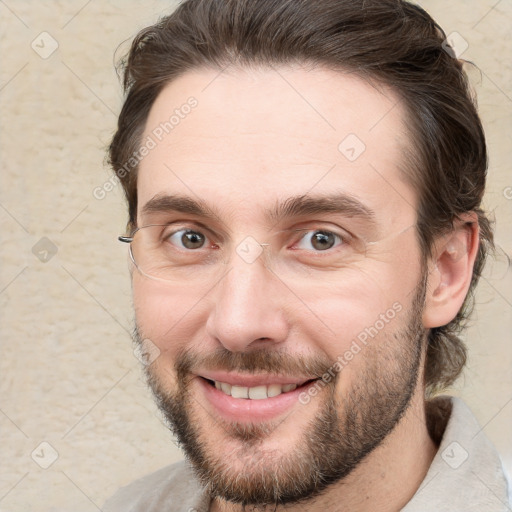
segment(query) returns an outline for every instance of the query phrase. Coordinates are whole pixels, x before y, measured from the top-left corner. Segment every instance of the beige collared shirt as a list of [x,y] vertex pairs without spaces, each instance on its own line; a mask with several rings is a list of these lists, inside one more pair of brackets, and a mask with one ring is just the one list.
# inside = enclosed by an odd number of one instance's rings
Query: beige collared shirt
[[[467,406],[458,398],[442,397],[435,402],[444,406],[431,408],[429,427],[441,437],[439,449],[425,478],[414,496],[402,510],[408,512],[512,512],[512,506],[508,496],[506,479],[499,456]],[[201,487],[187,462],[183,461],[162,469],[138,480],[118,491],[104,506],[103,512],[209,512],[210,498]]]

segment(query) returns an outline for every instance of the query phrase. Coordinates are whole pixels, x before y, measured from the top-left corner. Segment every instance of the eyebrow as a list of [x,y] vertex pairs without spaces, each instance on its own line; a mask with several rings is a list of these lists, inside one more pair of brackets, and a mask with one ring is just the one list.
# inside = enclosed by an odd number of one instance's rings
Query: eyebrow
[[176,212],[193,215],[216,220],[220,220],[216,212],[212,209],[202,200],[196,200],[186,196],[174,195],[161,195],[159,194],[151,199],[142,207],[141,214],[144,215],[149,215],[155,213]]
[[[352,195],[345,193],[336,193],[327,195],[311,195],[307,194],[290,197],[283,201],[277,201],[275,205],[265,212],[267,219],[274,223],[291,218],[330,213],[342,214],[348,217],[359,218],[371,224],[375,224],[375,212]],[[222,222],[220,214],[202,200],[179,195],[157,195],[151,199],[143,206],[141,211],[142,215],[148,215],[154,213],[176,212],[193,215]]]
[[277,202],[275,206],[268,212],[268,216],[272,221],[277,222],[287,218],[330,213],[336,213],[351,217],[359,218],[366,221],[371,224],[375,224],[375,215],[374,211],[353,196],[346,193],[337,193],[328,195],[303,195],[291,197],[282,202]]

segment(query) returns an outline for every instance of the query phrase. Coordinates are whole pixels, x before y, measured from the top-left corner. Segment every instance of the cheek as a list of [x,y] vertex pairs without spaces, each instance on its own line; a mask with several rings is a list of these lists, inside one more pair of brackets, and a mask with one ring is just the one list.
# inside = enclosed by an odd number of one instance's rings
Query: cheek
[[162,283],[134,274],[133,279],[133,297],[137,327],[143,337],[147,338],[159,348],[162,358],[168,362],[173,361],[177,352],[189,346],[191,341],[196,334],[196,330],[206,323],[205,301],[200,300],[203,294],[198,292],[194,287],[175,286],[171,283]]
[[311,285],[307,295],[302,295],[305,306],[302,310],[302,314],[297,320],[306,339],[314,340],[315,348],[327,354],[330,360],[334,361],[353,347],[354,342],[362,347],[371,342],[390,338],[393,333],[404,326],[405,313],[409,310],[417,284],[416,279],[419,275],[416,271],[404,274],[389,265],[375,265],[371,271],[360,269],[350,272],[343,272],[338,275],[333,275],[331,280],[315,290]]

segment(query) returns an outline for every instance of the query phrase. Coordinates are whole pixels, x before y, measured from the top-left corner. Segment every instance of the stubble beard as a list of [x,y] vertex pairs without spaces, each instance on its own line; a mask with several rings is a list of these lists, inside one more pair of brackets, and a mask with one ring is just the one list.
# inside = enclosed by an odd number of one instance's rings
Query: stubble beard
[[[407,410],[416,389],[425,338],[421,317],[425,295],[425,281],[418,287],[404,327],[389,336],[379,336],[363,349],[366,364],[348,390],[336,391],[339,374],[307,405],[296,406],[290,415],[284,419],[282,428],[293,424],[293,414],[301,414],[301,407],[312,406],[318,399],[324,402],[300,435],[300,441],[287,453],[265,450],[265,441],[280,424],[276,422],[251,424],[229,423],[207,414],[190,392],[191,369],[198,358],[189,352],[182,353],[176,361],[175,368],[178,385],[173,393],[166,390],[151,366],[146,367],[147,379],[159,406],[200,481],[211,495],[236,504],[263,507],[305,502],[317,496],[332,484],[343,481],[395,428]],[[223,349],[214,361],[222,361],[224,370],[239,369],[275,373],[280,361],[292,367],[305,366],[319,370],[324,361],[298,362],[268,350],[235,354]],[[215,429],[222,433],[223,439],[213,444],[209,434]],[[136,330],[136,340],[142,339]]]

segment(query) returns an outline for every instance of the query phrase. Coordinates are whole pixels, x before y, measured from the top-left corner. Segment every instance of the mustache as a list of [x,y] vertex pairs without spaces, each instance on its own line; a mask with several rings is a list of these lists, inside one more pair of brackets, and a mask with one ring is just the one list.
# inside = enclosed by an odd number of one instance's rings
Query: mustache
[[176,359],[175,370],[180,381],[184,380],[194,374],[200,374],[201,370],[234,372],[251,374],[262,373],[278,376],[292,377],[303,376],[311,378],[319,378],[332,367],[333,362],[325,358],[318,356],[292,355],[283,351],[268,349],[257,349],[245,352],[232,352],[223,347],[218,347],[215,351],[209,354],[199,354],[189,349],[181,352]]
[[[180,384],[184,385],[202,371],[221,371],[251,374],[262,373],[272,376],[288,377],[293,378],[298,376],[310,379],[320,378],[331,370],[335,360],[330,360],[327,356],[303,354],[291,354],[283,350],[272,348],[253,349],[243,352],[233,352],[220,345],[212,352],[207,354],[201,353],[191,348],[183,348],[177,352],[174,365],[174,370]],[[138,345],[143,344],[144,336],[138,325],[135,325],[132,334],[133,341]],[[337,372],[332,382],[333,384],[338,378]],[[145,369],[150,373],[150,368]]]

